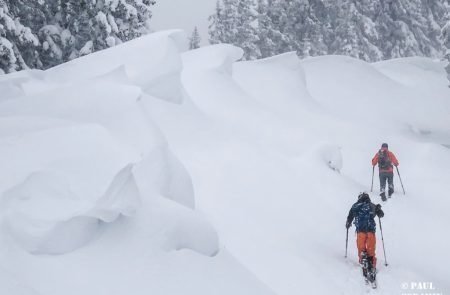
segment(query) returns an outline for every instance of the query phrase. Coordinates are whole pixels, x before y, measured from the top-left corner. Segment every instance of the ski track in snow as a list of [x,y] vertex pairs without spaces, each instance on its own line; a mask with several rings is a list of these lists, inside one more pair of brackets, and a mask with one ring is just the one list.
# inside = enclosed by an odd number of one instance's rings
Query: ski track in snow
[[[47,71],[25,71],[0,77],[0,265],[0,294],[16,295],[105,294],[311,294],[403,294],[402,283],[432,282],[442,294],[450,292],[448,274],[450,239],[444,235],[449,224],[447,186],[450,173],[450,96],[442,64],[425,58],[408,58],[370,64],[344,56],[326,56],[299,60],[294,52],[259,61],[239,62],[243,50],[229,45],[217,45],[180,53],[182,34],[178,30],[157,33],[73,61]],[[365,285],[357,259],[354,228],[350,228],[348,258],[344,259],[345,219],[358,194],[369,189],[372,172],[370,161],[382,142],[387,142],[400,161],[400,170],[407,194],[402,194],[399,179],[395,176],[396,194],[382,205],[386,215],[382,222],[389,266],[385,267],[380,233],[377,227],[378,289]],[[378,179],[375,174],[372,201],[379,204]],[[380,106],[390,106],[379,113]]]

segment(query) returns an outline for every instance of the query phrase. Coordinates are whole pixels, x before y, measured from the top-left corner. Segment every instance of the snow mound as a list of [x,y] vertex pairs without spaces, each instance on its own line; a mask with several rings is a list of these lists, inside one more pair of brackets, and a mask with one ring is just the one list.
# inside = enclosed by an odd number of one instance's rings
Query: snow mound
[[0,100],[0,104],[4,100],[16,97],[23,96],[25,93],[23,86],[26,83],[30,81],[37,81],[43,79],[43,72],[39,70],[22,70],[24,71],[14,72],[7,75],[0,75],[0,94],[1,92]]
[[[305,70],[308,89],[312,96],[323,106],[337,115],[344,117],[351,117],[360,120],[366,124],[376,124],[385,128],[391,128],[395,126],[400,129],[404,129],[410,126],[420,129],[441,131],[446,130],[450,123],[450,103],[447,98],[447,92],[441,90],[432,92],[434,103],[429,103],[430,93],[422,90],[418,87],[413,88],[403,84],[379,71],[377,67],[363,61],[343,56],[324,56],[305,59],[301,63]],[[442,72],[431,70],[430,75],[439,76],[442,80]],[[421,65],[432,63],[422,61]],[[424,116],[430,112],[434,116]],[[421,70],[422,74],[428,70]],[[411,109],[411,105],[418,106]],[[434,65],[429,68],[436,68]]]
[[[117,145],[121,150],[121,161],[119,165],[114,167],[114,171],[130,163],[137,163],[136,167],[137,171],[146,170],[145,165],[150,166],[147,170],[151,170],[156,177],[154,182],[159,188],[149,189],[149,179],[137,175],[137,182],[143,193],[151,195],[157,192],[193,208],[194,204],[193,190],[189,177],[175,157],[167,153],[166,141],[157,127],[151,121],[138,101],[141,95],[140,90],[136,87],[113,85],[102,83],[85,83],[83,87],[69,86],[30,96],[5,102],[0,105],[0,115],[10,119],[12,116],[24,118],[28,117],[39,118],[51,118],[56,121],[54,127],[58,127],[61,120],[69,121],[73,124],[88,124],[94,128],[104,128],[105,136],[112,136],[113,143],[108,144],[112,147]],[[72,138],[65,139],[76,147],[79,138]],[[179,189],[172,184],[179,181],[186,183]],[[68,146],[62,151],[55,150],[55,154],[62,153],[68,150]],[[30,158],[36,149],[29,149]],[[65,94],[63,99],[59,98],[62,90]],[[19,166],[10,168],[17,170]],[[47,154],[39,160],[49,156]],[[158,158],[157,153],[163,156]],[[32,159],[33,163],[38,159]],[[155,165],[158,161],[161,165]],[[16,172],[17,176],[22,175]],[[18,130],[16,125],[14,130]],[[172,173],[175,169],[177,173]]]
[[[295,52],[291,52],[285,54],[261,60],[235,63],[233,67],[233,77],[239,86],[260,103],[266,106],[272,110],[277,111],[283,116],[289,115],[298,117],[298,113],[310,109],[316,110],[318,106],[311,97],[307,88],[305,75],[299,59]],[[258,72],[258,76],[253,74]]]
[[[179,155],[170,149],[165,133],[154,120],[154,110],[147,107],[152,104],[179,107],[185,94],[181,82],[181,44],[185,41],[178,30],[153,34],[116,47],[81,58],[44,72],[25,72],[0,77],[0,90],[5,90],[0,97],[0,238],[0,263],[9,273],[0,272],[0,293],[13,295],[104,294],[117,295],[131,293],[136,295],[147,294],[150,289],[153,294],[274,294],[221,246],[218,233],[207,217],[195,211],[194,188],[189,170],[178,159]],[[230,69],[236,57],[227,63]]]
[[[28,96],[6,101],[0,104],[0,115],[2,122],[8,123],[4,129],[0,128],[0,136],[6,145],[0,146],[4,160],[8,162],[0,172],[3,180],[0,189],[4,194],[2,200],[8,200],[5,222],[11,234],[29,252],[43,254],[60,254],[75,250],[85,244],[94,237],[100,222],[113,222],[120,215],[130,215],[138,206],[139,196],[137,192],[126,193],[121,190],[138,190],[147,197],[161,195],[193,208],[194,204],[193,188],[189,176],[177,159],[169,152],[164,137],[148,117],[140,105],[141,90],[135,86],[114,85],[107,79],[118,79],[117,74],[93,82],[78,82],[74,85],[62,86]],[[48,212],[35,210],[37,203],[45,203],[57,217]],[[128,176],[123,176],[125,167],[131,167],[129,163],[135,163],[136,179],[131,174],[131,168],[126,169]],[[123,189],[116,182],[123,178],[130,179]],[[119,192],[109,192],[114,185]],[[110,196],[121,193],[122,197]]]
[[[82,81],[106,81],[114,83],[137,86],[147,94],[178,103],[182,102],[182,88],[180,82],[181,63],[180,52],[184,47],[182,40],[184,35],[183,31],[173,30],[148,35],[113,47],[109,49],[90,54],[60,65],[43,72],[30,71],[29,73],[2,76],[0,80],[0,88],[11,92],[10,96],[30,95],[47,91]],[[13,91],[15,86],[20,88],[24,92]],[[148,54],[138,54],[144,52]]]
[[180,208],[172,208],[175,210],[177,217],[172,223],[170,228],[166,234],[166,239],[164,245],[165,251],[178,251],[187,249],[192,250],[203,255],[213,257],[219,252],[219,240],[217,232],[206,219],[192,213],[194,212]]
[[241,59],[244,53],[242,49],[228,44],[219,44],[192,50],[187,52],[183,54],[183,64],[185,68],[192,70],[203,70],[212,69],[230,74],[232,73],[232,67],[233,63]]
[[227,45],[214,45],[183,54],[183,61],[184,69],[182,75],[182,82],[187,94],[196,108],[216,120],[227,122],[231,120],[231,124],[226,127],[236,130],[231,132],[241,132],[238,130],[257,130],[251,137],[258,137],[271,136],[273,133],[271,129],[259,129],[254,127],[259,126],[263,126],[268,121],[274,122],[273,129],[278,128],[291,128],[278,118],[268,107],[250,96],[236,81],[233,76],[233,63],[240,58],[242,50],[233,46]]
[[3,197],[4,223],[13,237],[28,251],[35,254],[63,254],[75,250],[90,241],[96,234],[102,222],[113,222],[121,215],[131,217],[140,205],[140,197],[131,172],[132,164],[119,171],[104,195],[94,202],[89,202],[73,194],[70,188],[69,181],[57,173],[48,171],[40,171],[32,174],[21,184],[4,193]]
[[[117,145],[103,128],[88,125],[86,126],[51,129],[29,134],[23,139],[7,138],[8,146],[1,148],[3,158],[9,160],[2,170],[3,182],[0,188],[3,193],[2,200],[5,217],[4,222],[10,229],[10,233],[17,238],[26,249],[34,253],[62,253],[73,250],[85,243],[90,231],[81,229],[87,227],[92,228],[95,224],[94,220],[76,217],[91,212],[92,217],[111,222],[120,214],[129,215],[138,205],[134,195],[126,195],[126,201],[120,202],[122,206],[114,208],[112,203],[100,199],[101,195],[106,189],[110,181],[117,176],[113,175],[128,163],[127,151],[117,147],[112,148]],[[26,179],[21,183],[17,184],[6,190],[12,183],[17,183],[21,179]],[[59,243],[55,242],[52,238],[60,236]],[[83,141],[85,145],[79,146],[79,140]],[[96,210],[105,211],[101,216]],[[50,144],[57,139],[59,144]],[[68,226],[73,231],[66,231]],[[94,205],[99,199],[101,203]],[[76,232],[82,235],[77,237]],[[66,236],[60,233],[66,232]],[[19,154],[20,158],[14,157]]]
[[[83,80],[108,78],[122,66],[129,81],[123,81],[124,82],[140,87],[145,93],[176,102],[181,102],[182,95],[180,91],[179,77],[181,70],[181,61],[179,54],[181,45],[179,41],[185,33],[179,31],[170,31],[152,34],[118,45],[107,50],[97,52],[74,60],[48,70],[45,77],[46,80],[61,83],[65,83]],[[146,54],[130,54],[130,52],[140,53],[141,52],[146,52]]]
[[343,157],[341,152],[341,148],[339,146],[330,144],[324,144],[319,147],[317,151],[323,163],[333,170],[340,172],[343,167]]
[[420,88],[426,91],[431,91],[440,88],[443,90],[448,87],[448,80],[446,79],[445,62],[433,60],[428,58],[418,57],[410,57],[408,58],[395,59],[374,63],[374,67],[385,75],[398,82],[411,87]]

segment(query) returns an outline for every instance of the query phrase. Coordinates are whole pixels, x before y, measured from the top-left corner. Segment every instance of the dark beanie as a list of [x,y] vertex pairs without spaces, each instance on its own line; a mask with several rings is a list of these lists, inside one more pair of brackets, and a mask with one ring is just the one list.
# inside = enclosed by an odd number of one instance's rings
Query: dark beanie
[[388,148],[388,144],[387,143],[383,143],[381,147],[384,148]]
[[358,196],[358,200],[361,202],[365,202],[370,201],[370,198],[368,193],[364,192],[362,194],[361,192]]

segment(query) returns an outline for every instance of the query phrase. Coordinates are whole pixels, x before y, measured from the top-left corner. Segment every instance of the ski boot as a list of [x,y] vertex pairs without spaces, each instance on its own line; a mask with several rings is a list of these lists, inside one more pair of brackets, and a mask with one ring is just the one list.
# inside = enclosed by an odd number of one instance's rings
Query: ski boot
[[368,256],[366,251],[363,251],[361,257],[362,272],[365,280],[365,282],[368,286],[369,282],[371,286],[375,289],[377,286],[376,277],[376,273],[377,273],[376,269],[373,265],[373,257],[369,256]]
[[386,195],[384,191],[381,193],[380,194],[381,198],[383,202],[387,201]]
[[394,193],[394,189],[393,188],[389,188],[388,191],[388,196],[390,199],[393,193]]

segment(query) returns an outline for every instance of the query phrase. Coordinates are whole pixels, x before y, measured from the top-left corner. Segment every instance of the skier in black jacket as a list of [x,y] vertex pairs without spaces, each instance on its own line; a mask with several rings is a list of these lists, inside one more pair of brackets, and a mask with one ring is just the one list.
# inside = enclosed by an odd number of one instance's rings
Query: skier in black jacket
[[357,236],[357,244],[359,260],[361,261],[362,254],[365,250],[373,266],[375,269],[377,260],[375,255],[376,243],[376,238],[375,233],[376,229],[375,216],[383,217],[384,213],[381,209],[381,205],[372,203],[368,194],[364,192],[358,196],[358,200],[351,208],[348,215],[346,223],[346,229],[350,228],[353,220],[356,228]]

